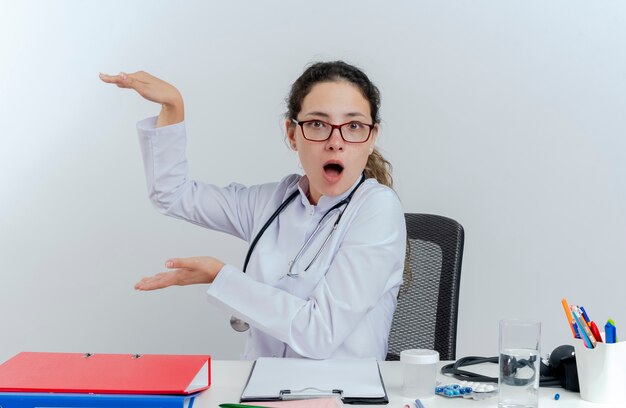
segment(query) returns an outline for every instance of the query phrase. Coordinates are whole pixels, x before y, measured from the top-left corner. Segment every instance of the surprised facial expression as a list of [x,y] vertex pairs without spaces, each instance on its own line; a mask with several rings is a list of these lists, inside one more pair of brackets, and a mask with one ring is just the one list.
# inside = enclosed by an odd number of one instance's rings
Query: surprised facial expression
[[[372,129],[369,139],[362,143],[348,143],[342,138],[339,129],[333,129],[330,138],[321,142],[304,139],[301,127],[288,120],[286,124],[288,138],[291,145],[297,150],[302,167],[309,180],[310,189],[309,191],[311,204],[316,204],[321,196],[336,196],[345,192],[357,181],[364,169],[376,139],[378,131],[378,124]],[[359,126],[356,122],[369,125],[373,123],[369,102],[355,85],[345,81],[321,82],[313,86],[302,102],[301,110],[296,118],[299,122],[314,120],[336,125],[355,122],[352,126]],[[318,127],[319,123],[313,122],[309,125]]]

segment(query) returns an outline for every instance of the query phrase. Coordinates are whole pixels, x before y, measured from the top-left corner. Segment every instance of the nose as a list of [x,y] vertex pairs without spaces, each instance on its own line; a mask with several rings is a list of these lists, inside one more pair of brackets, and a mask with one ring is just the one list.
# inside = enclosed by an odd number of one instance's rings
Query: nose
[[344,145],[344,141],[342,137],[338,128],[334,128],[336,129],[333,129],[329,138],[327,141],[326,148],[329,150],[343,150]]

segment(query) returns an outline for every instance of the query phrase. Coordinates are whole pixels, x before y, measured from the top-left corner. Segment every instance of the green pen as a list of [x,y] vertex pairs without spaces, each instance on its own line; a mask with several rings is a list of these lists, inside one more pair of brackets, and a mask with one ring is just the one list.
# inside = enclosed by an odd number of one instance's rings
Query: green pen
[[270,407],[263,406],[249,405],[234,403],[224,403],[219,405],[220,408],[268,408]]

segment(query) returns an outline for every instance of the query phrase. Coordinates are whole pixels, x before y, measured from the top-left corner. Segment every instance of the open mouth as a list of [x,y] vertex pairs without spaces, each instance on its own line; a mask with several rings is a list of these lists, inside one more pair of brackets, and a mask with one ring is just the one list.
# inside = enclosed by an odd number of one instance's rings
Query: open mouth
[[343,165],[339,163],[337,163],[332,162],[324,165],[324,171],[326,175],[332,177],[336,177],[340,175],[344,169]]

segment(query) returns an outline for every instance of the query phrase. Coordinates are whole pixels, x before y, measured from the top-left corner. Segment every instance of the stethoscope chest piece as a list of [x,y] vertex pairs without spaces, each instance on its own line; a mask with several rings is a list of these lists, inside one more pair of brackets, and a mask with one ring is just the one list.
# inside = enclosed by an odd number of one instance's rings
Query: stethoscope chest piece
[[247,331],[250,327],[248,323],[234,316],[231,316],[230,320],[230,324],[233,329],[238,332],[243,332]]

